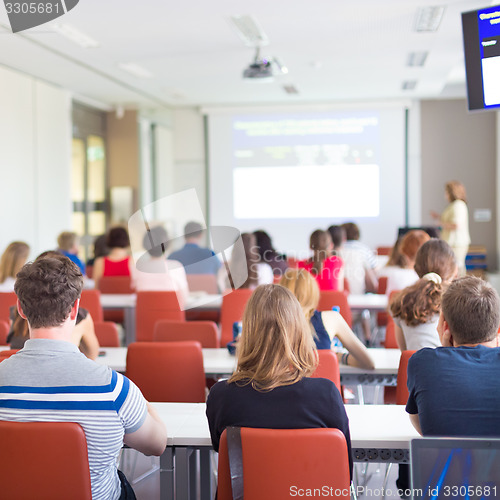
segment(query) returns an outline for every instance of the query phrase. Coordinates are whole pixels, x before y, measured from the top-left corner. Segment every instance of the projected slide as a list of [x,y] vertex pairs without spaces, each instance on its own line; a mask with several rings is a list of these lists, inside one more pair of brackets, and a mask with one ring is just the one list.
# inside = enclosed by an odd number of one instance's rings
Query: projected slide
[[233,117],[233,215],[235,219],[339,218],[344,217],[378,217],[380,212],[380,168],[378,164],[379,148],[379,119],[376,113],[351,112],[347,115],[339,114],[305,114],[295,117],[289,115],[266,117],[253,116]]

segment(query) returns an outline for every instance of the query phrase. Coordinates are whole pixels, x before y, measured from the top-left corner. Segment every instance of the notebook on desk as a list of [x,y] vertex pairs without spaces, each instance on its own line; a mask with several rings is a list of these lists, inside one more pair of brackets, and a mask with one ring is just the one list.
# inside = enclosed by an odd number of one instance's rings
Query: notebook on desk
[[414,499],[424,500],[462,498],[492,500],[500,495],[500,439],[466,438],[422,438],[412,440],[410,448],[411,460],[412,494]]

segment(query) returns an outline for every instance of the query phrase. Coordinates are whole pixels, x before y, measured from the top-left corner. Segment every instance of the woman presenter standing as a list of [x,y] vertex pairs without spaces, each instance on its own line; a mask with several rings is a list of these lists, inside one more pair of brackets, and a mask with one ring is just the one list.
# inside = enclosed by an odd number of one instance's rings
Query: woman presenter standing
[[445,186],[445,195],[449,204],[441,215],[435,212],[431,212],[431,216],[440,221],[442,229],[441,238],[451,246],[455,254],[459,270],[459,275],[461,276],[466,274],[465,260],[470,242],[468,209],[466,201],[466,193],[464,185],[457,181],[450,181]]

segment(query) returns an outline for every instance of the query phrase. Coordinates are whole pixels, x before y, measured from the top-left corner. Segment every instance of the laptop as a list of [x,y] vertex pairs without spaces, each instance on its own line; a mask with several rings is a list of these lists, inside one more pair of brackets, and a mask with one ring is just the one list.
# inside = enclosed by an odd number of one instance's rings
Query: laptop
[[449,500],[458,498],[493,500],[500,495],[500,439],[488,438],[422,438],[412,440],[410,448],[411,463],[412,495],[414,499],[425,500],[444,499]]

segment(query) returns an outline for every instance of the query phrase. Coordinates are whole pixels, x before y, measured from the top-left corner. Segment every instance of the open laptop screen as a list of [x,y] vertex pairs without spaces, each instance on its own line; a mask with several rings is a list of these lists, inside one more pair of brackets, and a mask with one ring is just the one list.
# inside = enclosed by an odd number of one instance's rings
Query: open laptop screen
[[411,440],[411,470],[413,498],[424,499],[450,499],[454,498],[475,499],[495,499],[500,493],[500,439],[464,438],[423,438]]

